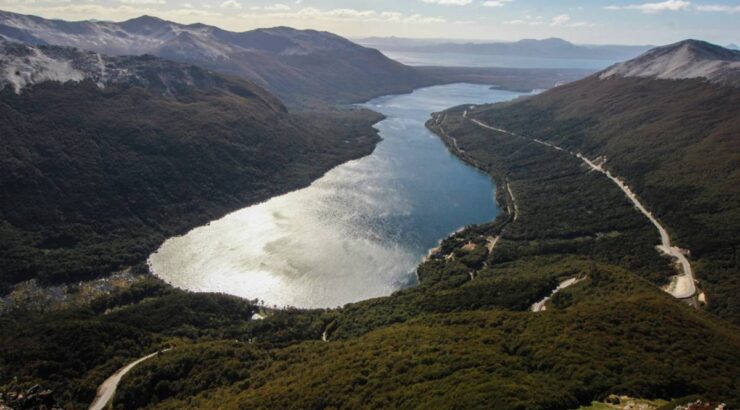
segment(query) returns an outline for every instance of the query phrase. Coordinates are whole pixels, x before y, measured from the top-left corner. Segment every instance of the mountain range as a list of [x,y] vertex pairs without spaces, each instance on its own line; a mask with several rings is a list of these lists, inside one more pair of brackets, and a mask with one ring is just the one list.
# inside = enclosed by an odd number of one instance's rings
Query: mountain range
[[95,21],[67,22],[0,11],[0,35],[7,39],[37,45],[49,44],[67,46],[112,55],[132,55],[149,54],[175,61],[194,64],[222,73],[240,76],[268,89],[287,103],[308,105],[314,102],[358,102],[380,95],[410,91],[414,88],[431,82],[422,73],[389,59],[376,50],[362,47],[332,33],[279,27],[237,33],[202,24],[183,25],[148,16],[144,16],[119,23]]
[[144,16],[119,23],[113,22],[89,21],[70,22],[0,11],[0,38],[35,45],[61,45],[111,55],[135,55],[148,54],[175,61],[197,65],[224,74],[244,78],[269,90],[290,107],[307,108],[364,101],[380,95],[405,93],[419,87],[463,81],[487,84],[518,90],[526,90],[548,88],[557,83],[574,80],[590,74],[590,70],[568,69],[537,70],[511,69],[482,69],[422,67],[410,67],[394,61],[375,49],[364,47],[331,33],[282,27],[233,32],[202,24],[184,25],[148,16]]
[[631,46],[627,45],[576,45],[560,38],[534,39],[525,39],[514,42],[456,42],[439,40],[433,41],[417,41],[392,38],[371,38],[358,40],[362,44],[383,50],[428,53],[460,53],[490,55],[563,59],[623,60],[634,57],[653,47],[648,45]]

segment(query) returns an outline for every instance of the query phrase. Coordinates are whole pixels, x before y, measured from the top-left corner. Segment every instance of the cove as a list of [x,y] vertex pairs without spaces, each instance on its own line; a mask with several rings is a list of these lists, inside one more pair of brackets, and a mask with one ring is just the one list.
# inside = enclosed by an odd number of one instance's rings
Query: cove
[[386,295],[416,283],[415,269],[427,251],[452,232],[467,225],[486,222],[495,218],[499,211],[495,202],[495,187],[489,176],[469,166],[450,153],[439,138],[424,127],[431,113],[462,104],[478,104],[510,100],[522,94],[479,85],[453,84],[419,89],[410,94],[379,97],[362,105],[384,114],[387,118],[375,125],[383,139],[371,155],[337,166],[307,187],[234,212],[181,236],[168,239],[149,259],[150,270],[157,276],[176,287],[200,292],[220,292],[263,301],[267,306],[311,308],[326,308]]

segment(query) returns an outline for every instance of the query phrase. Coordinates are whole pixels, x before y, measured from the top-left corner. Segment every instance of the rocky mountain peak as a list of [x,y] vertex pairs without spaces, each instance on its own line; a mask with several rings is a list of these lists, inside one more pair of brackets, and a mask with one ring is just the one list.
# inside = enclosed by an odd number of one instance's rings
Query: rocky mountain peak
[[691,39],[652,49],[634,59],[613,66],[600,73],[599,78],[604,79],[615,77],[650,77],[660,79],[681,79],[704,78],[712,82],[735,86],[740,86],[740,51],[732,50],[703,41]]

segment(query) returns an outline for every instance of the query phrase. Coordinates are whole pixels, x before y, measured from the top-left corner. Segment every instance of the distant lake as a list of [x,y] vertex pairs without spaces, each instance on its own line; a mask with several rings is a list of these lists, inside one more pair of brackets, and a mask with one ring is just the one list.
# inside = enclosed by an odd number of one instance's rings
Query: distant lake
[[600,70],[618,62],[617,60],[573,59],[566,59],[508,56],[439,52],[428,53],[422,52],[382,51],[387,56],[404,64],[420,66],[448,66],[481,67],[526,68],[574,68]]
[[425,254],[448,234],[466,225],[491,221],[498,213],[494,197],[495,187],[489,176],[465,164],[448,152],[441,140],[423,126],[433,112],[464,103],[476,104],[510,100],[522,94],[476,85],[455,84],[421,89],[407,95],[385,96],[364,104],[388,117],[376,125],[383,139],[371,155],[336,167],[308,187],[235,212],[179,237],[170,239],[148,260],[154,274],[175,286],[195,291],[223,292],[253,299],[258,298],[270,305],[313,308],[341,306],[347,303],[385,295],[416,283],[415,269]]

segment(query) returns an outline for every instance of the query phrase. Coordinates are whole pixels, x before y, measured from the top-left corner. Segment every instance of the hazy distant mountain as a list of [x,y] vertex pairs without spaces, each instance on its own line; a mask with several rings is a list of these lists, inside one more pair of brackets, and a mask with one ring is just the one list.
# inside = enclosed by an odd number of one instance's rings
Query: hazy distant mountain
[[59,46],[32,46],[0,40],[0,225],[3,239],[0,249],[0,294],[6,293],[9,284],[33,278],[45,281],[72,281],[99,276],[141,262],[166,238],[221,216],[227,212],[307,184],[341,162],[370,153],[377,139],[370,126],[379,117],[364,111],[324,114],[290,114],[276,97],[260,87],[245,80],[223,76],[198,67],[149,56],[109,56]]
[[734,43],[731,43],[727,45],[726,48],[734,50],[740,50],[740,46]]
[[408,91],[424,83],[424,76],[411,68],[389,59],[376,50],[365,48],[332,33],[279,27],[237,33],[202,24],[184,25],[146,16],[118,23],[94,21],[69,22],[0,11],[0,34],[6,38],[33,44],[50,44],[70,46],[113,55],[132,54],[150,54],[182,62],[192,63],[221,72],[245,77],[269,89],[290,103],[304,103],[311,100],[338,102],[358,101],[384,94]]
[[372,39],[360,40],[361,44],[371,45],[385,51],[399,51],[433,53],[458,53],[545,58],[622,60],[634,57],[651,48],[651,46],[603,45],[577,45],[558,38],[550,38],[541,40],[525,39],[515,42],[439,42],[431,44],[414,40],[405,40],[370,38]]
[[731,50],[705,42],[696,40],[686,40],[677,43],[653,49],[635,59],[612,66],[600,74],[601,79],[617,76],[622,77],[647,77],[663,79],[678,79],[705,78],[711,81],[740,87],[740,51]]

